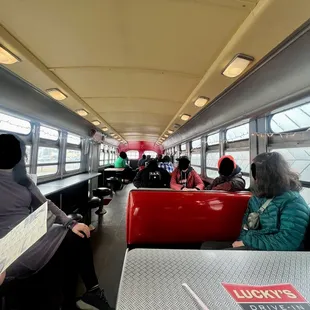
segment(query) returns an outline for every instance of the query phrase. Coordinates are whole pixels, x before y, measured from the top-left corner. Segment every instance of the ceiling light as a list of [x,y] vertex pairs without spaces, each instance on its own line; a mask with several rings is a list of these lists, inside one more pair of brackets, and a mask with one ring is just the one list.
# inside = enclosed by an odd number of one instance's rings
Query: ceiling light
[[206,97],[200,96],[202,97],[198,97],[195,101],[195,103],[194,101],[195,106],[199,107],[203,107],[204,106],[208,103],[210,99]]
[[191,116],[187,114],[183,114],[181,117],[182,120],[185,121],[189,120]]
[[249,65],[253,60],[254,62],[254,58],[250,56],[242,54],[237,54],[232,60],[226,67],[223,71],[222,74],[228,77],[233,78],[239,76]]
[[100,121],[96,120],[95,120],[91,122],[93,123],[92,124],[96,126],[100,125]]
[[108,131],[108,127],[102,127],[102,129],[104,132]]
[[87,116],[88,114],[88,112],[87,111],[83,109],[78,109],[80,110],[76,110],[76,113],[81,116]]
[[168,133],[171,134],[175,131],[172,130],[168,130]]
[[60,101],[66,99],[68,96],[62,92],[57,88],[53,88],[51,89],[47,89],[46,92],[54,99]]
[[169,136],[166,134],[163,136],[167,138]]
[[20,59],[11,52],[2,46],[0,44],[0,63],[3,64],[8,65],[16,63],[21,61]]

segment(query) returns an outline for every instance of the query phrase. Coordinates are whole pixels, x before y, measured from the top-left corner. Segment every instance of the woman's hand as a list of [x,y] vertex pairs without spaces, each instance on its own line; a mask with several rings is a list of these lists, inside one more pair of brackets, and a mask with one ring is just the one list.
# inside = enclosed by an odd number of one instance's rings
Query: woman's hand
[[79,236],[79,237],[84,238],[84,233],[88,239],[90,236],[90,230],[88,226],[82,223],[77,223],[77,225],[76,223],[72,229],[72,232]]
[[3,283],[6,276],[6,272],[4,270],[4,272],[0,274],[0,285],[2,285],[2,283]]
[[241,247],[245,246],[243,242],[241,241],[236,241],[232,244],[233,248]]

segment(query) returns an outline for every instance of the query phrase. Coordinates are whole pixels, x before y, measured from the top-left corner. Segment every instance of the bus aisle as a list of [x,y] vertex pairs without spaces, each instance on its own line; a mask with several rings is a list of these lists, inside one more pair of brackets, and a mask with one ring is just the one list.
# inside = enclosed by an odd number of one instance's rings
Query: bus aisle
[[[92,241],[94,260],[95,267],[99,278],[100,285],[105,288],[106,296],[111,306],[115,307],[118,290],[126,248],[126,209],[128,194],[131,189],[133,189],[133,185],[129,184],[119,191],[113,197],[112,201],[105,208],[108,212],[102,217],[102,221],[98,224],[98,216],[96,215],[94,210],[92,217],[92,223],[96,228],[91,237]],[[84,290],[83,286],[79,284],[78,291],[78,296],[82,294]]]

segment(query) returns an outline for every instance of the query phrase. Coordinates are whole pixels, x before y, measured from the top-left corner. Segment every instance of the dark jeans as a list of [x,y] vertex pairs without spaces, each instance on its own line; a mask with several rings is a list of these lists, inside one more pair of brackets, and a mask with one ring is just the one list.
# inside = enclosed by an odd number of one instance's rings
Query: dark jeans
[[202,244],[200,249],[207,250],[246,250],[254,250],[249,247],[244,246],[235,248],[232,247],[232,242],[220,241],[209,241],[202,243]]
[[59,310],[61,305],[66,309],[73,309],[76,298],[76,287],[79,274],[80,275],[87,289],[90,289],[98,284],[98,280],[94,268],[92,251],[89,238],[81,238],[70,231],[68,231],[67,235],[58,249],[50,261],[37,273],[26,279],[13,281],[11,292],[15,297],[19,301],[17,305],[19,309],[46,310]]

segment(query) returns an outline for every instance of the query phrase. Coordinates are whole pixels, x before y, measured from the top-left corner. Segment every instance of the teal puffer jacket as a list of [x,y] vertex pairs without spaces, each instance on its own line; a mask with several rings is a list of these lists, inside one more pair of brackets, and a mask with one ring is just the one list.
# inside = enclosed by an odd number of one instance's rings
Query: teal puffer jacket
[[260,198],[253,196],[249,201],[248,207],[243,219],[241,234],[238,240],[243,241],[244,245],[258,250],[277,251],[291,251],[300,250],[309,221],[310,209],[305,201],[298,192],[289,191],[273,199],[265,211],[260,215],[260,228],[257,230],[244,230],[243,227],[247,220],[249,213],[253,212],[257,212],[259,208],[263,205],[267,198]]

